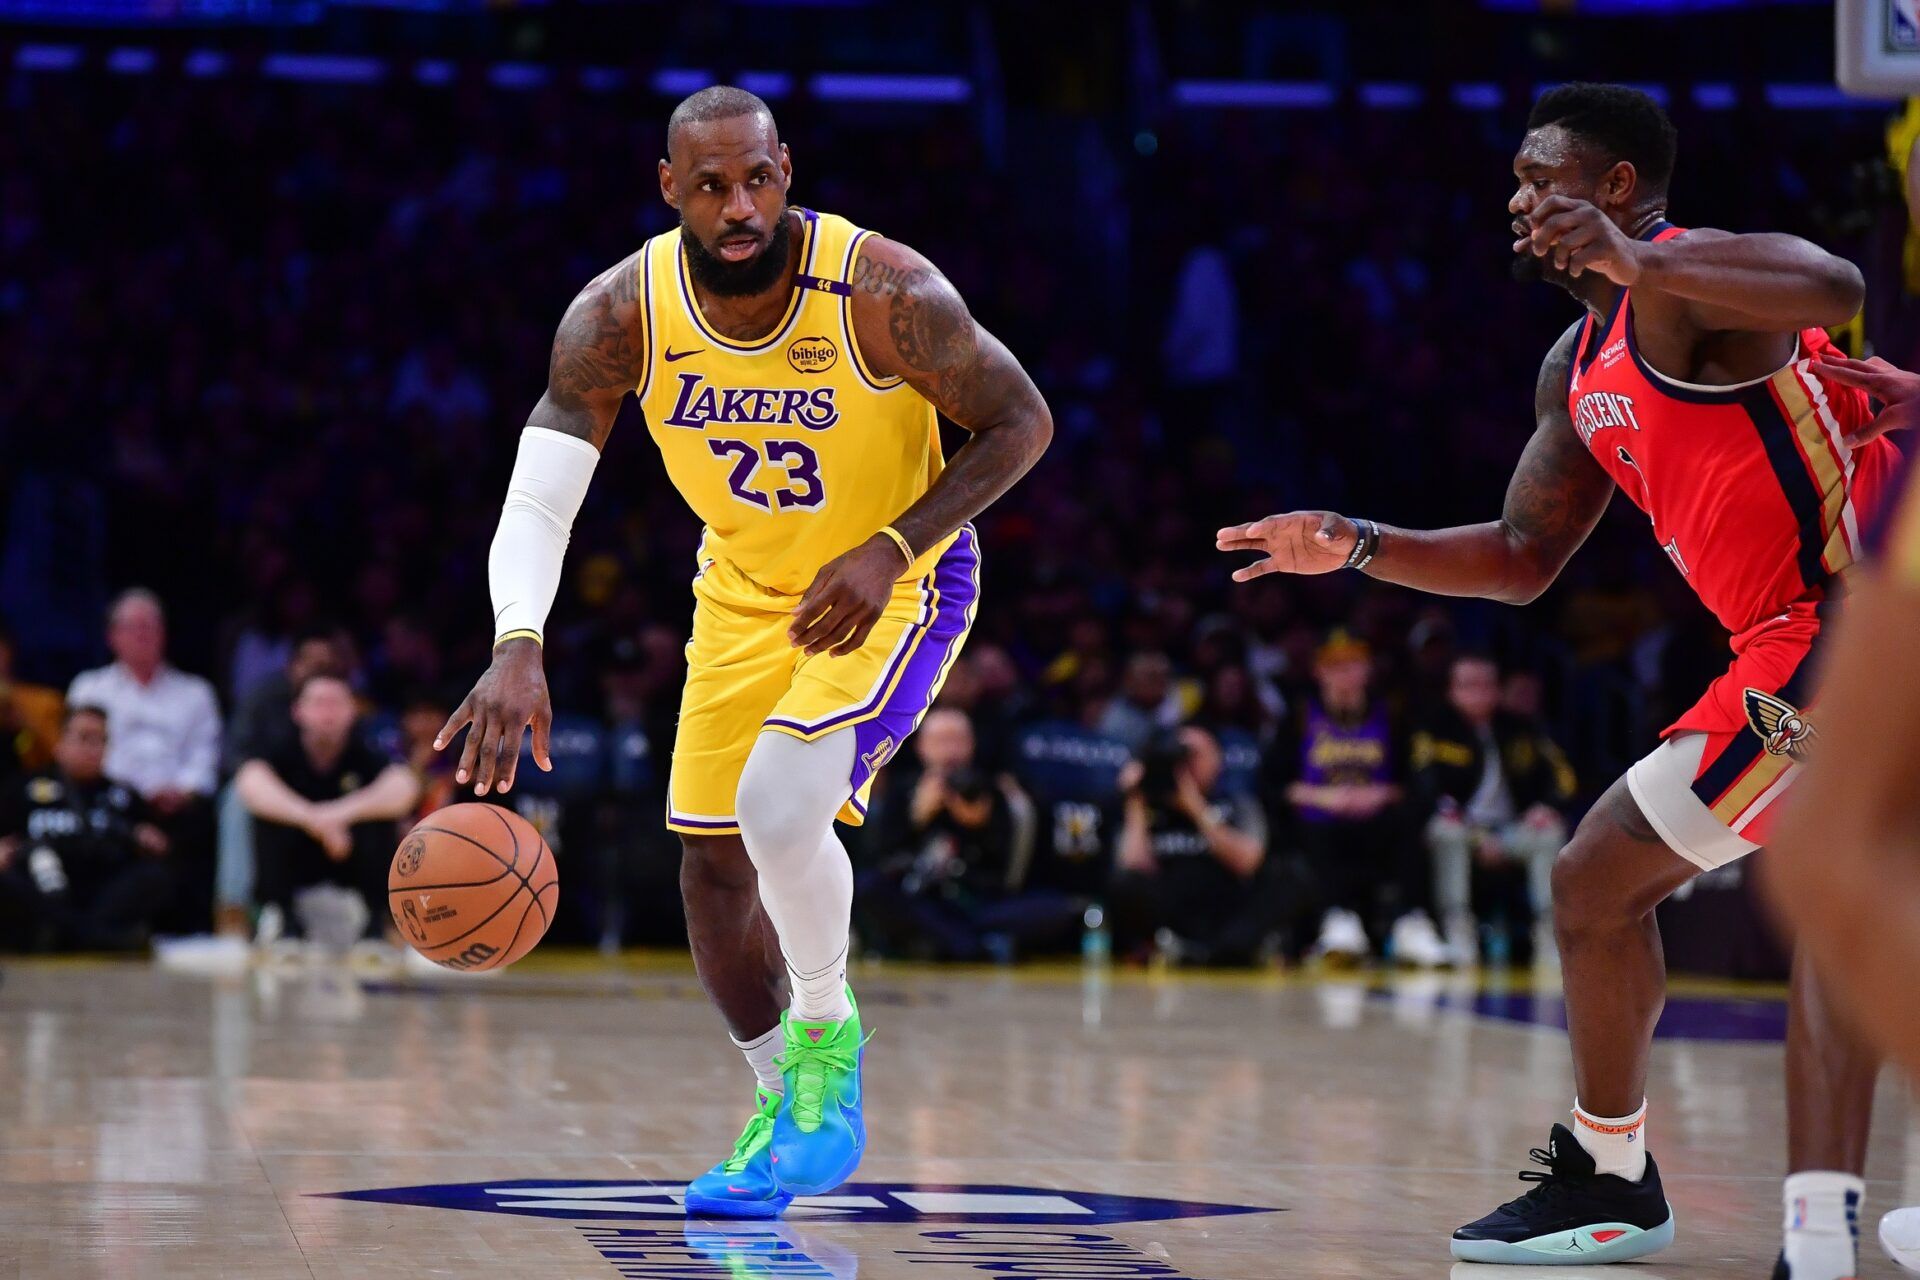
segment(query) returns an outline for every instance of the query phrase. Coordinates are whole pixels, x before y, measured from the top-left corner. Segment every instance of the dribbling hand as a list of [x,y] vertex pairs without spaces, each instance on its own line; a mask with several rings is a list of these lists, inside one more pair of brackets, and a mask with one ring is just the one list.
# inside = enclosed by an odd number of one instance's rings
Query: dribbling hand
[[1344,567],[1358,540],[1359,530],[1351,520],[1334,512],[1306,511],[1272,516],[1252,523],[1222,529],[1217,533],[1216,548],[1225,552],[1262,552],[1267,558],[1233,571],[1232,580],[1242,583],[1276,571],[1310,576],[1333,572]]
[[510,790],[514,781],[522,733],[531,724],[533,760],[544,771],[552,771],[548,742],[553,717],[538,640],[518,636],[495,647],[492,663],[434,739],[435,750],[443,750],[464,725],[472,725],[454,775],[458,785],[473,783],[475,796],[485,796],[494,785],[502,794]]

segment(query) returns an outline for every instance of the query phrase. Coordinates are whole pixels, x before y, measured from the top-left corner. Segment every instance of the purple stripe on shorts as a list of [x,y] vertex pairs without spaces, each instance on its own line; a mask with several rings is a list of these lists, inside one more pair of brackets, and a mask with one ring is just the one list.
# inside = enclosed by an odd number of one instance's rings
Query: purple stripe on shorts
[[[932,690],[966,632],[977,593],[978,558],[974,529],[964,525],[957,538],[936,564],[930,578],[937,600],[930,620],[912,625],[924,634],[906,638],[877,684],[876,692],[862,704],[813,723],[770,717],[765,724],[791,729],[812,736],[880,710],[878,719],[889,719],[894,708],[916,705],[923,712],[931,699]],[[911,725],[893,741],[896,750]],[[884,734],[873,737],[876,745]]]
[[668,820],[671,825],[694,828],[709,829],[729,829],[739,826],[736,818],[711,819],[695,819],[682,817],[674,814],[669,809]]
[[[931,705],[936,692],[966,639],[977,599],[979,559],[974,531],[968,525],[939,561],[933,575],[939,602],[925,638],[908,658],[904,672],[876,716],[855,726],[855,757],[849,782],[856,798],[873,773],[901,749]],[[855,807],[864,818],[865,810],[856,800]]]

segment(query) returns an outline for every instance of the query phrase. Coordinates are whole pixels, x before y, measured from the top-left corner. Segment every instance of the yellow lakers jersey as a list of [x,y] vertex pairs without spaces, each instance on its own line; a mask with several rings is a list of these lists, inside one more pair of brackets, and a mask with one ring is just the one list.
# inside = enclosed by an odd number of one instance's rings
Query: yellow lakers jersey
[[[924,494],[943,466],[934,407],[900,379],[878,379],[862,360],[854,338],[849,273],[865,232],[839,217],[798,209],[802,222],[799,272],[785,316],[769,336],[748,343],[724,337],[702,317],[676,228],[646,242],[640,264],[648,353],[637,397],[672,482],[706,526],[700,557],[725,560],[768,590],[798,595],[826,562],[866,541]],[[950,539],[926,551],[902,576],[915,578],[928,572]]]

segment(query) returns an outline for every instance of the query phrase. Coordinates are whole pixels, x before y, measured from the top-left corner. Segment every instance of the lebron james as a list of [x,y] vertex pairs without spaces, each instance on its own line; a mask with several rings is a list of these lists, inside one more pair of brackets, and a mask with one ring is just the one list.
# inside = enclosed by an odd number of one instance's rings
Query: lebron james
[[[731,1155],[686,1189],[689,1213],[768,1218],[797,1195],[826,1192],[852,1175],[864,1148],[861,1020],[845,978],[853,872],[832,821],[861,822],[874,773],[899,748],[929,708],[970,630],[978,597],[980,548],[968,521],[1009,488],[1046,449],[1052,430],[1048,408],[1017,360],[974,320],[955,288],[919,253],[833,216],[787,205],[793,163],[763,100],[721,85],[690,96],[672,112],[659,186],[680,224],[591,282],[570,305],[552,348],[547,392],[529,417],[488,564],[496,636],[491,665],[439,735],[439,747],[471,724],[455,775],[479,794],[511,788],[523,731],[531,724],[533,760],[545,769],[551,716],[540,645],[571,527],[624,396],[635,393],[673,483],[706,526],[693,581],[695,611],[669,789],[667,824],[683,841],[681,885],[698,975],[757,1077],[755,1108]],[[972,433],[949,464],[941,456],[936,410]]]

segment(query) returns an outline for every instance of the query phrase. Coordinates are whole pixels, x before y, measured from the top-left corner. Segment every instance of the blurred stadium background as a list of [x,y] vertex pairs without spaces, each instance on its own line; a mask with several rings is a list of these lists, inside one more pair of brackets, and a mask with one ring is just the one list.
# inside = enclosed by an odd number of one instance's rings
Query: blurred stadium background
[[[1007,806],[988,839],[904,814],[918,762],[889,770],[883,814],[860,835],[862,938],[878,952],[1005,956],[1096,946],[1081,909],[1106,898],[1118,834],[1119,770],[1162,727],[1201,725],[1224,747],[1218,791],[1267,832],[1272,893],[1256,958],[1308,952],[1328,901],[1328,858],[1287,796],[1321,658],[1364,657],[1394,745],[1378,774],[1403,788],[1387,814],[1403,852],[1352,845],[1387,896],[1361,910],[1386,918],[1430,893],[1419,839],[1441,789],[1408,744],[1443,717],[1456,654],[1497,659],[1509,710],[1564,749],[1576,782],[1550,798],[1569,820],[1724,663],[1724,640],[1622,502],[1551,593],[1531,608],[1436,602],[1349,575],[1231,588],[1211,536],[1218,524],[1303,505],[1420,525],[1488,518],[1527,433],[1537,361],[1571,314],[1560,295],[1508,282],[1509,159],[1536,89],[1576,77],[1632,80],[1662,95],[1682,131],[1674,214],[1682,224],[1796,231],[1860,262],[1871,284],[1867,314],[1848,338],[1912,367],[1917,339],[1900,190],[1905,104],[1845,97],[1833,85],[1833,14],[1827,4],[1605,0],[1284,4],[520,3],[436,0],[0,0],[0,731],[0,777],[45,766],[69,682],[110,659],[106,615],[120,591],[145,586],[165,603],[169,662],[212,683],[221,720],[220,762],[172,813],[171,899],[141,924],[165,932],[248,927],[247,821],[223,795],[230,773],[286,718],[286,667],[301,638],[323,638],[352,675],[370,742],[423,774],[427,807],[449,800],[449,766],[425,741],[486,661],[485,557],[520,424],[540,390],[553,326],[579,284],[669,224],[652,172],[673,100],[719,79],[768,97],[796,160],[796,202],[844,213],[927,252],[1031,370],[1053,407],[1060,437],[1036,473],[985,516],[987,605],[944,703],[970,719],[976,746],[936,765],[972,769]],[[554,942],[677,946],[676,846],[659,824],[698,527],[668,486],[637,420],[621,423],[577,529],[549,646],[561,765],[510,796],[555,844],[569,886]],[[1736,866],[1665,910],[1693,915],[1675,967],[1771,976]],[[1010,938],[987,908],[1021,903],[1050,925]],[[1482,938],[1494,959],[1525,951],[1511,929]],[[1161,920],[1115,940],[1144,956]],[[923,875],[930,840],[960,856]]]

